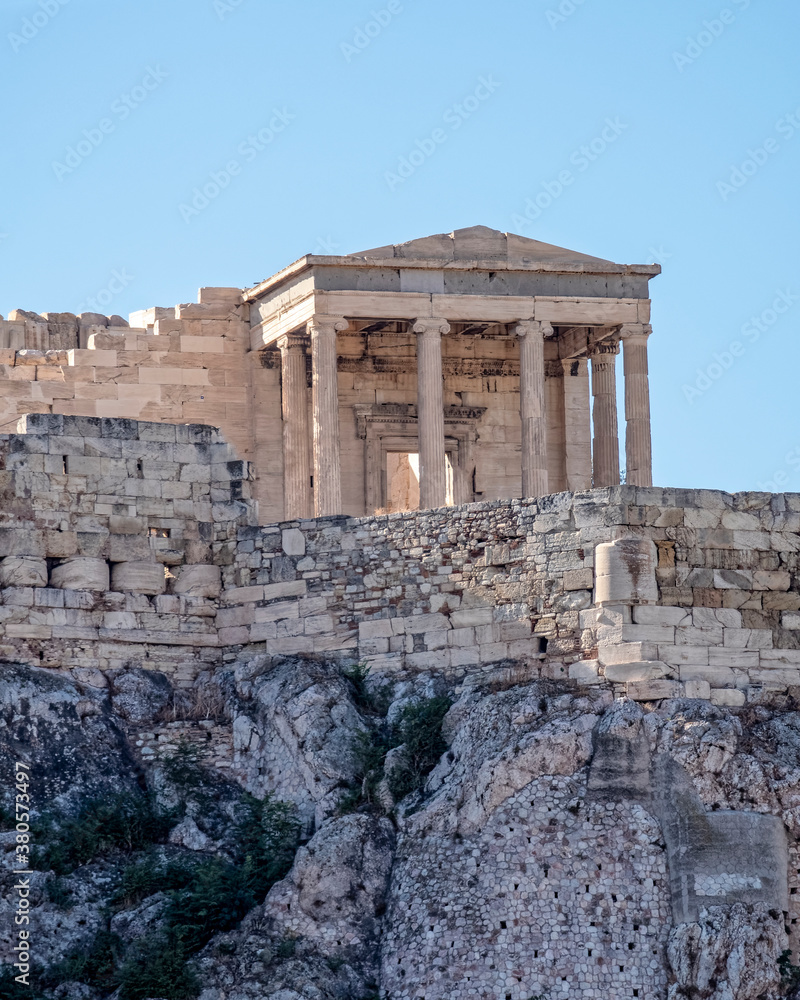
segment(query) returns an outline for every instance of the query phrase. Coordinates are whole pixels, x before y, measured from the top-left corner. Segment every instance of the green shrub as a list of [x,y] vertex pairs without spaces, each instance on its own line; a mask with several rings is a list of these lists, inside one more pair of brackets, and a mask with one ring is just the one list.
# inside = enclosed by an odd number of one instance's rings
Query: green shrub
[[398,800],[422,787],[425,779],[447,749],[447,745],[442,735],[442,722],[452,703],[448,697],[440,696],[415,702],[406,706],[396,727],[398,744],[404,746],[404,760],[393,769],[388,777],[389,788],[394,798]]
[[[448,697],[440,696],[428,699],[421,699],[406,706],[397,722],[394,726],[382,721],[366,730],[357,731],[353,739],[353,752],[357,762],[356,777],[357,784],[341,800],[339,806],[340,814],[365,806],[375,806],[377,788],[385,775],[393,798],[398,800],[422,787],[425,779],[447,748],[441,732],[443,720],[452,703]],[[401,746],[405,749],[402,757],[394,761],[391,771],[386,776],[385,763],[388,752]]]
[[348,670],[343,671],[343,675],[350,683],[353,694],[353,699],[358,709],[365,714],[379,716],[386,716],[391,700],[391,690],[388,684],[370,688],[367,682],[371,669],[364,663],[359,663],[354,665]]
[[97,933],[89,948],[79,947],[72,950],[63,960],[47,970],[43,977],[46,985],[53,987],[66,982],[76,982],[101,990],[111,990],[116,986],[115,973],[122,947],[121,939],[109,932],[104,930]]
[[174,813],[160,810],[151,796],[145,794],[123,793],[107,799],[92,800],[84,804],[77,816],[61,821],[57,826],[52,815],[43,816],[34,826],[35,841],[41,845],[31,853],[32,867],[45,871],[52,870],[57,876],[69,874],[81,865],[113,850],[133,851],[164,841],[176,818]]
[[198,862],[190,858],[180,858],[166,862],[150,854],[123,869],[117,888],[110,901],[111,905],[119,910],[134,906],[149,896],[158,892],[184,888],[191,883],[195,868]]
[[119,969],[115,979],[119,989],[117,994],[118,1000],[143,1000],[147,998],[158,997],[164,1000],[186,1000],[197,995],[200,985],[198,978],[187,962],[187,951],[180,940],[171,935],[155,935],[146,937],[133,948]]
[[34,973],[29,976],[30,985],[16,982],[16,978],[20,973],[11,965],[0,965],[0,999],[5,1000],[48,1000],[40,990],[40,977],[38,973]]
[[73,904],[73,895],[68,886],[63,878],[59,876],[48,878],[45,884],[45,890],[49,901],[53,903],[60,910],[69,910]]
[[783,951],[778,961],[782,984],[789,993],[800,988],[800,967],[793,965],[791,961],[791,950],[788,949]]
[[287,937],[280,941],[275,950],[276,957],[280,959],[288,959],[294,956],[297,944],[297,939],[292,937]]
[[262,902],[270,888],[287,874],[292,865],[299,841],[300,826],[293,806],[276,800],[268,795],[261,801],[250,795],[245,800],[242,818],[237,825],[237,860],[243,867],[247,877],[247,883],[257,902]]
[[205,755],[202,749],[195,743],[185,738],[180,738],[174,749],[163,754],[160,759],[166,777],[175,788],[183,792],[196,792],[209,783],[210,779],[202,764]]

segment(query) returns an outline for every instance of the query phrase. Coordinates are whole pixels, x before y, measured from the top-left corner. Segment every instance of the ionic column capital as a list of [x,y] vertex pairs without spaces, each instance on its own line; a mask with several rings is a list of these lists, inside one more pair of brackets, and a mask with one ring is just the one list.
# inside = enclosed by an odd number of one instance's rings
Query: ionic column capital
[[512,326],[512,333],[516,336],[522,338],[532,334],[547,337],[552,336],[553,332],[553,325],[546,321],[522,320]]
[[429,334],[443,335],[449,333],[451,329],[449,322],[444,319],[434,318],[419,318],[411,322],[411,329],[413,333],[420,335],[431,335]]
[[618,331],[618,335],[622,341],[629,341],[642,340],[645,342],[652,332],[652,324],[647,324],[638,323],[634,324],[626,324],[621,326]]
[[308,345],[308,338],[306,334],[300,331],[281,335],[276,341],[276,345],[282,353],[288,350],[306,350]]
[[593,359],[605,356],[617,356],[620,352],[619,342],[616,340],[606,340],[595,343],[588,352],[589,357]]
[[323,314],[315,314],[307,321],[307,327],[308,331],[312,336],[327,333],[332,333],[344,331],[348,328],[349,324],[348,320],[343,317]]

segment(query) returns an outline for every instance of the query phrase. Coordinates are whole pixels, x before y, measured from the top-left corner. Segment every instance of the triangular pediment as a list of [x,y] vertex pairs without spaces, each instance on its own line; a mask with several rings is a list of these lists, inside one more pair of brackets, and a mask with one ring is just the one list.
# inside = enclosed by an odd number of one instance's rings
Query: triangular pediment
[[457,230],[448,234],[438,234],[395,245],[379,247],[347,256],[371,259],[402,259],[449,262],[454,261],[501,261],[509,265],[517,264],[528,266],[538,264],[580,266],[601,265],[605,267],[615,267],[614,262],[549,244],[516,234],[506,233],[483,226],[476,226]]

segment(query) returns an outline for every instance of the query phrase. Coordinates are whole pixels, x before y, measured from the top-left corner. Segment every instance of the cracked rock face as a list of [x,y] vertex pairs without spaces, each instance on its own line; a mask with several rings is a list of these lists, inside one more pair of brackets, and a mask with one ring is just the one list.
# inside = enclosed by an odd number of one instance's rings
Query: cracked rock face
[[364,726],[352,702],[351,686],[332,665],[294,658],[266,670],[257,662],[244,665],[236,674],[236,692],[241,702],[233,723],[237,763],[245,771],[247,788],[259,797],[268,792],[296,804],[306,824],[320,825],[337,807],[342,790],[354,780],[357,765],[353,752],[353,735]]
[[780,984],[778,961],[785,946],[782,914],[761,907],[740,905],[728,907],[710,907],[703,911],[699,922],[679,924],[670,934],[667,952],[670,965],[677,982],[670,987],[668,1000],[755,1000],[776,990]]
[[[497,691],[468,688],[456,695],[442,726],[447,748],[422,789],[400,802],[392,818],[365,811],[339,816],[336,805],[358,772],[353,736],[377,721],[358,714],[352,686],[333,665],[298,659],[271,666],[257,660],[235,666],[228,689],[238,776],[249,791],[297,803],[308,835],[289,872],[235,929],[216,936],[196,959],[204,1000],[365,1000],[380,995],[396,1000],[463,1000],[483,996],[527,1000],[534,996],[639,997],[643,1000],[776,1000],[781,994],[778,960],[785,948],[795,948],[796,894],[789,895],[788,926],[780,907],[732,896],[722,905],[700,904],[689,921],[675,924],[673,851],[689,847],[682,872],[689,880],[709,853],[696,839],[726,828],[731,813],[787,829],[791,874],[800,869],[795,839],[800,833],[800,724],[797,713],[763,705],[740,711],[679,699],[640,706],[598,690],[581,692],[538,680]],[[41,670],[8,666],[0,679],[0,756],[11,760],[23,749],[41,773],[41,801],[70,811],[81,799],[140,787],[141,776],[164,797],[162,764],[137,764],[126,727],[147,725],[174,697],[158,678],[126,670],[110,677],[107,688],[81,685]],[[122,863],[111,858],[84,866],[65,880],[73,901],[61,910],[47,898],[46,875],[36,876],[33,897],[49,963],[106,925],[124,941],[134,941],[160,921],[166,895],[158,891],[117,913],[104,916],[104,904]],[[228,851],[241,813],[242,789],[230,782],[205,789],[206,805],[189,808],[174,825],[166,853],[196,857]],[[729,857],[722,851],[722,869],[705,872],[690,888],[756,884],[753,872],[724,867]],[[419,677],[416,687],[398,685],[393,715],[416,694],[442,693],[442,678]],[[59,999],[106,1000],[101,994],[75,983]],[[1,850],[13,850],[13,834],[0,833]],[[0,911],[0,926],[12,927],[8,910]],[[687,808],[686,823],[671,816]]]

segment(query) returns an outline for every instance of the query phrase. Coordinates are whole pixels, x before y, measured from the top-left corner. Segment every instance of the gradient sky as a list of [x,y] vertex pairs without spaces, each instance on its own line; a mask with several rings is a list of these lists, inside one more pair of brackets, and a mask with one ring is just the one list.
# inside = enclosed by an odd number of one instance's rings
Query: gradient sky
[[[0,310],[97,311],[123,314],[144,307],[194,301],[200,285],[250,286],[308,252],[347,253],[481,223],[624,263],[660,262],[665,272],[651,283],[654,333],[650,343],[655,482],[659,485],[800,491],[800,275],[798,267],[800,133],[799,6],[795,0],[669,0],[564,0],[421,2],[264,3],[259,0],[37,0],[5,0],[0,11],[3,141],[0,229]],[[399,167],[418,147],[428,152],[413,170]],[[208,203],[194,193],[216,183]]]

